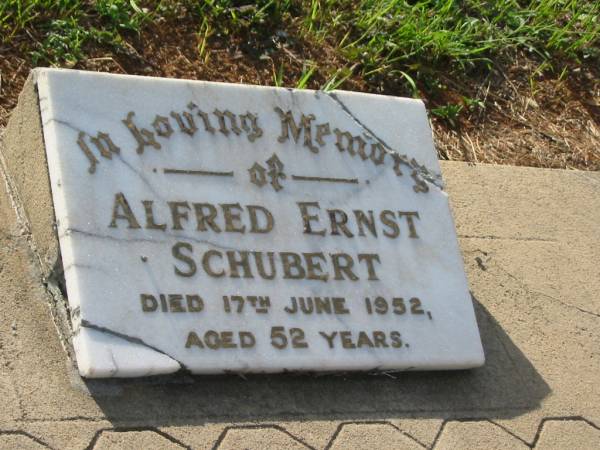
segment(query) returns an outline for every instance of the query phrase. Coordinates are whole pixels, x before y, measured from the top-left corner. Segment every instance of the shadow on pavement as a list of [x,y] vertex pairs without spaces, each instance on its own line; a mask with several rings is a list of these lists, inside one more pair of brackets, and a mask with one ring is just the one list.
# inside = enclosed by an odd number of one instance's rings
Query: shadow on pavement
[[190,425],[227,420],[231,422],[303,419],[320,420],[362,420],[395,417],[447,417],[456,414],[472,417],[512,417],[537,408],[542,400],[550,391],[549,387],[482,304],[473,296],[474,305],[486,355],[486,364],[479,369],[461,371],[415,372],[387,375],[350,374],[342,375],[251,375],[244,379],[238,376],[170,376],[133,380],[90,380],[84,381],[90,393],[108,419],[116,426],[129,426],[137,424],[161,426],[174,425]]

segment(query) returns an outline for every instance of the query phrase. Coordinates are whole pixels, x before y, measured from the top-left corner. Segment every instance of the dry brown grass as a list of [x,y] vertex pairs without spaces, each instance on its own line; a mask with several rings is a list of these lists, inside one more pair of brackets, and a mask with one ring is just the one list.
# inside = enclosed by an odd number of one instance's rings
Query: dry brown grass
[[514,72],[479,87],[485,91],[489,100],[485,113],[470,115],[456,130],[439,123],[434,125],[439,156],[443,159],[467,161],[479,163],[508,164],[522,166],[592,170],[600,170],[600,80],[589,71],[579,70],[566,79],[544,78],[538,80],[531,86],[524,67],[530,62],[522,59],[515,62]]
[[[592,66],[572,68],[568,76],[562,78],[547,74],[530,81],[537,62],[519,53],[510,64],[505,64],[482,77],[475,76],[463,80],[439,77],[448,88],[442,93],[424,98],[429,108],[451,102],[460,102],[464,95],[484,99],[485,106],[462,115],[454,125],[432,115],[433,128],[440,159],[486,163],[588,170],[600,170],[600,80],[598,69]],[[263,44],[260,36],[212,37],[204,55],[198,53],[199,36],[192,25],[182,20],[169,23],[159,21],[146,27],[139,36],[128,40],[124,49],[118,52],[100,47],[88,48],[89,57],[77,63],[73,68],[119,73],[268,85],[274,84],[273,73],[283,65],[283,85],[293,86],[302,72],[306,60],[318,61],[320,69],[306,87],[317,88],[327,81],[321,74],[330,72],[348,63],[325,41],[316,45],[293,32],[294,23],[286,24],[293,38],[276,43],[268,58],[264,58]],[[31,67],[30,59],[25,50],[29,41],[36,39],[35,33],[29,33],[0,48],[0,127],[4,126]],[[354,74],[342,85],[342,89],[398,95],[408,95],[405,85],[384,79],[379,83],[369,82]]]

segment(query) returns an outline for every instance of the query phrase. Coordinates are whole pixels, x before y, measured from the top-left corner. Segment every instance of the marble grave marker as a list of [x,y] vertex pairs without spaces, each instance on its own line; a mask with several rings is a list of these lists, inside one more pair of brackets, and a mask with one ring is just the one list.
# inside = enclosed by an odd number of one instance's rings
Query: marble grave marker
[[105,74],[39,68],[35,74],[58,238],[60,243],[78,369],[84,377],[130,377],[171,373],[182,369],[197,373],[311,371],[460,369],[483,365],[484,356],[453,223],[423,102],[416,100],[339,91],[323,92]]

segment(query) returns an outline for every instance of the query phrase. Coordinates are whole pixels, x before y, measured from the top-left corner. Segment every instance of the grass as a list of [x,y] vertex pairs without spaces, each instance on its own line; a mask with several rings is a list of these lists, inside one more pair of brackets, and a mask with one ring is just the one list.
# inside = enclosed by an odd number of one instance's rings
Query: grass
[[[142,44],[137,37],[149,27],[172,26],[182,23],[196,31],[197,60],[208,64],[213,40],[245,41],[262,53],[258,58],[267,59],[285,42],[300,41],[306,45],[327,49],[336,63],[304,59],[294,74],[291,86],[330,89],[342,87],[350,79],[358,77],[370,92],[399,93],[434,99],[433,115],[454,126],[463,113],[485,107],[484,100],[467,95],[447,96],[447,79],[456,80],[475,76],[481,78],[495,69],[508,67],[517,52],[526,53],[536,63],[529,72],[533,84],[536,76],[550,72],[566,75],[581,64],[599,64],[600,2],[571,0],[425,1],[371,0],[260,0],[255,2],[227,0],[96,0],[1,0],[0,5],[0,43],[4,46],[16,46],[29,58],[32,65],[73,66],[89,57],[93,49],[101,48],[109,54],[117,55]],[[290,84],[285,62],[272,67],[271,85]]]
[[31,29],[41,35],[41,41],[37,41],[29,52],[33,64],[71,65],[86,57],[86,46],[93,44],[104,45],[117,48],[122,44],[122,32],[139,32],[141,25],[151,16],[145,12],[132,0],[98,0],[91,3],[78,0],[1,0],[0,5],[0,42],[8,43],[20,34]]
[[[52,35],[80,35],[66,40],[69,47],[82,48],[79,39],[94,40],[99,32],[118,40],[118,33],[126,31],[138,32],[145,22],[184,11],[197,22],[198,27],[218,29],[228,34],[253,27],[257,28],[284,23],[286,18],[299,19],[301,32],[312,36],[316,41],[331,40],[351,64],[359,61],[364,76],[386,73],[404,68],[407,73],[417,74],[428,66],[449,64],[466,70],[481,63],[491,64],[493,58],[516,48],[524,49],[551,63],[557,57],[573,59],[597,56],[600,4],[594,1],[560,0],[540,0],[527,2],[512,0],[486,1],[433,1],[351,0],[273,1],[244,2],[229,0],[207,0],[203,1],[177,0],[137,2],[133,0],[101,0],[90,2],[79,0],[3,0],[0,4],[0,28],[2,41],[7,42],[29,27],[40,27],[47,49],[52,47]],[[48,62],[60,63],[60,57],[48,54]]]

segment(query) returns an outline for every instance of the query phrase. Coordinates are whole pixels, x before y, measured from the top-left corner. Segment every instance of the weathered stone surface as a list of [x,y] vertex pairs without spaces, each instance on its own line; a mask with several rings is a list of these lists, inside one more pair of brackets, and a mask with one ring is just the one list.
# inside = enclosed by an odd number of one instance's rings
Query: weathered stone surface
[[116,431],[108,430],[100,432],[97,436],[96,440],[91,448],[97,450],[115,450],[154,449],[177,450],[185,448],[185,446],[175,441],[167,435],[163,435],[155,431],[146,431],[130,430]]
[[0,448],[3,449],[35,450],[41,450],[50,448],[44,443],[31,436],[19,431],[13,432],[0,432]]
[[[71,334],[80,375],[90,378],[147,376],[178,372],[205,373],[315,371],[369,371],[461,369],[482,366],[484,358],[472,304],[424,107],[418,100],[344,92],[328,93],[177,80],[119,76],[77,71],[37,69],[33,77],[37,91],[64,275]],[[11,147],[6,160],[26,160]],[[29,190],[23,193],[24,210],[31,210]],[[10,124],[22,134],[27,128]]]
[[591,450],[597,449],[600,445],[600,428],[583,420],[548,420],[543,425],[537,442],[535,448],[537,450],[557,450],[566,449]]
[[414,419],[407,418],[389,421],[396,426],[412,438],[422,444],[425,448],[430,448],[433,444],[444,421],[442,418],[432,418],[420,417],[422,418]]
[[444,427],[438,440],[435,446],[436,450],[452,450],[456,449],[487,450],[492,448],[496,450],[525,450],[531,448],[526,443],[511,435],[496,425],[486,421],[479,421],[477,422],[450,422]]
[[287,421],[279,423],[284,429],[294,436],[301,438],[304,443],[311,448],[319,449],[322,448],[326,448],[332,440],[332,436],[337,435],[337,430],[341,427],[341,423],[331,420],[321,419],[319,420],[297,421]]
[[422,449],[426,448],[419,443],[402,432],[390,423],[373,424],[348,423],[341,427],[330,448],[333,450],[342,450],[351,448],[357,450],[368,450],[376,448],[383,450],[407,450]]
[[76,450],[89,449],[98,439],[103,430],[110,430],[113,426],[107,421],[95,421],[74,419],[66,421],[34,421],[22,420],[19,424],[19,429],[40,442],[43,442],[49,449],[72,450]]
[[[13,212],[10,199],[6,191],[4,181],[0,178],[0,344],[0,397],[2,406],[0,410],[0,430],[5,426],[22,417],[23,413],[20,407],[19,397],[13,371],[21,353],[20,349],[12,344],[24,333],[23,324],[14,313],[19,304],[28,303],[30,297],[23,283],[22,275],[27,276],[32,262],[27,256],[27,251]],[[43,301],[37,301],[44,308]]]
[[250,450],[274,450],[278,449],[305,450],[309,448],[305,443],[286,432],[285,430],[275,426],[243,426],[241,427],[233,427],[225,430],[217,443],[216,448],[220,450],[234,450],[242,448]]
[[232,423],[201,423],[197,422],[189,425],[177,426],[170,426],[160,427],[159,430],[165,434],[170,436],[178,441],[183,443],[190,448],[201,450],[213,450],[226,431],[232,427]]
[[13,110],[7,127],[3,134],[2,154],[3,162],[6,166],[6,176],[10,184],[12,199],[21,217],[19,225],[30,235],[42,268],[42,272],[45,277],[50,276],[57,265],[60,253],[56,232],[54,209],[46,207],[52,202],[50,184],[43,141],[43,134],[37,88],[33,73],[26,82],[20,95],[17,107]]

